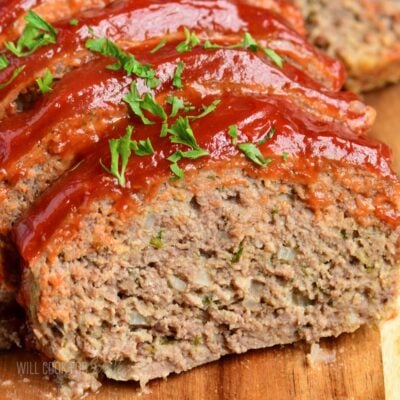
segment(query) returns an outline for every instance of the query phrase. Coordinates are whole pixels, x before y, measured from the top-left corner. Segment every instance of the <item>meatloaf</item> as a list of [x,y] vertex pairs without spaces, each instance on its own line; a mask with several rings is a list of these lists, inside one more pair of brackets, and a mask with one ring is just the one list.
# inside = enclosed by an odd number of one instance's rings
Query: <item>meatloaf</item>
[[[197,146],[209,154],[196,160],[179,161],[185,177],[174,180],[167,157],[188,148],[160,136],[160,125],[135,125],[133,136],[137,141],[150,139],[154,150],[152,155],[130,157],[123,187],[106,169],[111,163],[108,143],[100,143],[87,158],[54,185],[15,227],[14,238],[24,261],[21,296],[37,348],[69,376],[73,393],[80,396],[86,388],[96,389],[101,376],[119,380],[137,380],[144,384],[151,379],[186,370],[228,354],[305,339],[311,341],[356,330],[360,325],[383,319],[395,295],[398,276],[399,210],[399,183],[390,170],[388,148],[333,122],[324,122],[302,110],[288,98],[217,96],[220,101],[216,112],[191,123]],[[246,150],[254,145],[261,151],[254,158]],[[237,126],[237,143],[232,139],[230,126]]]
[[348,69],[349,77],[347,85],[351,90],[360,91],[370,90],[392,82],[400,81],[400,2],[396,0],[338,0],[334,1],[324,0],[294,0],[303,9],[306,21],[306,25],[310,40],[318,47],[343,61]]
[[[58,32],[56,43],[44,46],[25,58],[6,53],[11,64],[0,72],[0,81],[4,83],[17,68],[25,66],[24,71],[10,84],[1,89],[0,109],[8,110],[0,123],[0,160],[2,168],[0,175],[0,268],[0,308],[14,307],[18,278],[14,272],[18,257],[8,235],[13,224],[41,193],[64,172],[83,157],[88,148],[103,137],[112,136],[117,124],[125,124],[129,117],[127,104],[121,101],[133,80],[119,71],[111,71],[105,67],[111,61],[85,48],[85,43],[93,36],[100,36],[105,32],[110,32],[109,39],[134,51],[141,62],[152,64],[167,84],[173,75],[179,54],[174,48],[185,38],[181,26],[182,15],[185,27],[201,34],[204,40],[209,38],[226,46],[240,42],[247,29],[263,44],[279,52],[288,61],[283,71],[264,57],[241,49],[221,49],[212,51],[198,47],[192,52],[183,53],[180,57],[187,67],[183,74],[187,88],[191,88],[192,96],[199,96],[213,86],[217,93],[250,91],[256,93],[270,92],[281,96],[289,85],[298,93],[298,100],[324,118],[338,118],[364,129],[369,126],[373,117],[372,110],[366,109],[354,96],[342,95],[337,98],[333,90],[320,94],[318,84],[304,75],[304,69],[323,85],[336,90],[343,84],[343,70],[339,63],[319,53],[285,23],[277,14],[238,2],[219,1],[217,5],[202,1],[169,2],[167,1],[116,1],[112,7],[80,14],[78,26],[63,22],[54,25]],[[57,79],[50,92],[43,95],[39,92],[35,79],[42,77],[48,69]],[[160,53],[152,54],[148,52],[168,33],[172,42]],[[157,89],[157,96],[164,98],[168,88],[164,85]],[[213,64],[226,65],[225,70],[211,70]],[[271,78],[271,73],[282,81],[278,86]],[[162,26],[155,26],[153,20],[163,19]],[[320,101],[322,95],[325,106],[311,105]],[[299,74],[303,76],[302,82],[295,82]],[[355,113],[346,113],[347,108],[354,108]],[[330,105],[334,96],[336,104]]]
[[[69,381],[64,394],[78,397],[98,388],[102,378],[139,381],[143,385],[152,379],[187,370],[229,354],[302,340],[314,342],[325,336],[337,336],[386,317],[397,293],[400,221],[399,181],[391,169],[391,151],[383,144],[365,135],[374,121],[374,111],[351,93],[339,91],[344,76],[342,67],[307,44],[279,10],[270,11],[238,1],[178,1],[134,0],[113,2],[108,8],[81,14],[76,26],[63,21],[48,29],[54,43],[45,43],[26,56],[7,56],[11,64],[0,73],[3,83],[19,68],[25,67],[3,90],[3,118],[0,122],[2,244],[16,249],[21,261],[21,282],[18,298],[26,313],[28,335],[33,344]],[[41,77],[38,92],[35,78]]]

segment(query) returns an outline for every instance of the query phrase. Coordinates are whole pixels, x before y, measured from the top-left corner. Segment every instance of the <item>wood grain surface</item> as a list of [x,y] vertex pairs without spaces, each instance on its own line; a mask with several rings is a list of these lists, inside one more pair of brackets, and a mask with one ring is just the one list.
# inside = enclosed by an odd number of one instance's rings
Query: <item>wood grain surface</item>
[[[307,355],[310,349],[305,343],[251,352],[243,355],[227,357],[221,360],[179,375],[170,377],[166,380],[158,380],[148,384],[149,394],[141,394],[136,383],[124,383],[106,382],[99,393],[91,395],[87,399],[106,400],[167,400],[171,399],[182,400],[327,400],[385,400],[385,394],[380,335],[378,327],[365,327],[352,334],[343,335],[336,339],[324,340],[320,346],[336,356],[333,362],[312,367],[307,364]],[[41,362],[38,357],[21,351],[14,351],[0,355],[0,400],[37,400],[56,398],[57,390],[49,375],[49,365]],[[378,120],[372,135],[391,145],[394,151],[396,168],[400,173],[400,85],[367,96],[367,101],[378,109]],[[400,358],[396,358],[396,353],[391,343],[400,343],[400,329],[383,330],[388,337],[382,341],[387,343],[384,358],[387,363],[385,367],[386,392],[391,394],[386,400],[398,400],[400,395],[400,376],[392,373],[400,364]]]
[[[184,400],[319,400],[384,400],[384,393],[379,334],[378,328],[362,328],[355,333],[324,341],[321,346],[335,354],[336,358],[334,362],[313,367],[307,366],[306,355],[309,350],[309,345],[301,344],[250,352],[244,355],[227,357],[222,360],[167,379],[154,381],[148,385],[149,395],[142,395],[136,383],[124,383],[106,382],[100,392],[89,396],[89,400],[165,400],[169,399]],[[0,375],[4,380],[0,390],[0,400],[14,400],[18,399],[41,400],[45,398],[44,394],[48,393],[48,398],[56,398],[57,391],[55,385],[43,378],[43,371],[46,375],[50,367],[37,358],[20,351],[1,357],[0,362]]]

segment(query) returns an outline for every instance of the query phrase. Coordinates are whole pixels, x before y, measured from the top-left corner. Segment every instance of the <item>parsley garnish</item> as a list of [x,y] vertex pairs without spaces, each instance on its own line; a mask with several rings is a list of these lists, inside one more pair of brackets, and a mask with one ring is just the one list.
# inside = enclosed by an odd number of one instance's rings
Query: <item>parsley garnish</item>
[[262,167],[266,167],[272,162],[272,158],[264,158],[264,157],[260,151],[254,144],[250,143],[243,143],[238,145],[239,150],[247,157],[251,160],[256,164]]
[[290,154],[289,156],[289,153],[285,152],[283,152],[282,157],[284,162],[287,162],[289,158]]
[[171,112],[169,116],[171,117],[175,117],[181,109],[184,109],[184,101],[179,98],[175,96],[170,96],[166,98],[166,103],[170,104],[172,107]]
[[134,114],[140,117],[142,121],[145,125],[152,125],[156,122],[151,121],[144,115],[143,110],[147,111],[154,115],[159,116],[165,122],[167,118],[167,115],[161,105],[157,103],[153,96],[149,93],[145,93],[143,99],[139,94],[136,83],[132,82],[130,91],[123,99],[130,107]]
[[8,67],[9,66],[9,62],[5,55],[0,55],[0,70],[2,70]]
[[185,66],[183,62],[181,61],[179,61],[173,75],[173,86],[174,86],[179,89],[181,89],[183,88],[182,79],[182,74]]
[[238,129],[237,125],[230,125],[228,131],[229,136],[231,136],[232,140],[232,144],[235,145],[237,144],[238,130]]
[[191,32],[190,31],[190,30],[185,27],[184,26],[185,41],[184,41],[180,43],[176,46],[176,50],[180,53],[191,51],[193,48],[200,44],[200,40],[195,33]]
[[43,77],[44,78],[38,78],[36,81],[40,90],[43,93],[41,94],[45,94],[51,91],[52,91],[52,86],[51,88],[53,81],[53,77],[49,69],[46,69],[46,71]]
[[188,117],[182,118],[184,117],[179,117],[172,126],[168,129],[168,133],[170,133],[170,139],[172,143],[179,144],[183,144],[192,148],[193,149],[200,149],[195,138],[193,131],[190,125]]
[[156,53],[158,51],[166,45],[168,41],[167,40],[166,38],[162,39],[150,52],[152,54]]
[[131,147],[135,154],[135,155],[140,156],[146,156],[154,154],[154,151],[150,138],[145,139],[147,140],[132,141],[131,143]]
[[274,136],[276,132],[276,128],[274,127],[272,127],[265,136],[265,137],[258,142],[259,146],[267,142],[266,141],[270,140]]
[[[282,68],[284,63],[284,59],[277,54],[273,49],[263,47],[252,37],[249,32],[244,33],[242,41],[238,43],[233,45],[227,46],[225,48],[230,49],[243,48],[253,52],[261,51],[269,58],[278,66]],[[211,43],[208,39],[204,44],[204,49],[216,49],[223,48],[225,47],[217,44]]]
[[212,41],[206,40],[203,45],[204,49],[218,49],[222,48],[222,46],[211,42]]
[[277,54],[273,49],[267,48],[261,48],[262,51],[279,67],[282,68],[284,63],[284,59]]
[[126,134],[122,137],[118,139],[113,139],[109,140],[109,147],[111,155],[111,161],[110,168],[105,167],[101,161],[100,162],[103,168],[117,179],[120,186],[125,187],[126,182],[125,177],[125,173],[128,162],[131,155],[131,138],[133,129],[130,125],[126,130]]
[[242,41],[238,43],[228,47],[229,48],[244,48],[254,52],[259,51],[260,47],[257,42],[251,35],[251,34],[247,32],[245,33],[244,33]]
[[163,232],[161,229],[157,234],[156,236],[151,237],[150,241],[150,245],[154,248],[156,249],[160,249],[164,247],[164,244],[162,240]]
[[118,179],[120,186],[125,187],[126,182],[125,179],[125,174],[129,159],[130,159],[132,151],[138,156],[146,156],[154,154],[154,150],[149,137],[145,140],[133,141],[131,139],[133,131],[133,127],[128,125],[125,135],[118,139],[112,139],[109,141],[109,145],[111,156],[111,163],[110,168],[105,167],[100,159],[100,163],[105,170]]
[[190,119],[193,120],[199,119],[204,117],[213,112],[214,112],[221,100],[216,99],[218,100],[214,100],[209,106],[204,106],[203,104],[203,112],[200,114],[196,116],[189,116]]
[[24,65],[20,67],[19,67],[14,70],[12,75],[11,78],[7,81],[1,84],[0,85],[0,90],[4,89],[6,87],[12,83],[21,72],[25,69],[25,65]]
[[235,252],[231,260],[231,263],[238,263],[240,260],[243,254],[244,248],[244,240],[242,240],[239,245],[239,249]]
[[107,67],[112,70],[119,70],[121,67],[128,76],[133,75],[145,79],[148,87],[153,88],[157,87],[161,82],[155,78],[157,72],[148,65],[140,63],[132,54],[127,54],[120,49],[116,44],[107,38],[103,37],[104,38],[88,39],[86,42],[86,47],[93,52],[96,52],[106,56],[114,57],[119,61]]
[[28,56],[37,50],[37,49],[46,45],[56,43],[57,34],[57,30],[38,15],[32,11],[29,11],[25,17],[27,23],[16,45],[12,42],[6,42],[5,45],[7,49],[18,57]]
[[69,22],[69,24],[73,26],[77,26],[79,22],[77,19],[71,19]]
[[170,167],[171,171],[180,179],[183,178],[184,174],[183,170],[177,164],[182,158],[186,158],[194,160],[205,156],[210,155],[208,151],[201,148],[198,144],[195,137],[189,121],[189,117],[179,117],[172,126],[168,129],[168,133],[170,133],[170,142],[177,144],[182,144],[187,146],[192,150],[188,151],[178,151],[173,154],[167,159],[172,163]]

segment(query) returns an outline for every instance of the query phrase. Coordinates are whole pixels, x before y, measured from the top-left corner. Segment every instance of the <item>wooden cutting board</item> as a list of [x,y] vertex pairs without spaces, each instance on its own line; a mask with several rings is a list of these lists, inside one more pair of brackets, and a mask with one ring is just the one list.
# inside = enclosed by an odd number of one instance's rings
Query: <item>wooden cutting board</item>
[[[335,356],[335,360],[329,363],[312,367],[307,364],[308,345],[300,344],[250,352],[243,355],[227,357],[222,360],[164,380],[158,380],[149,384],[149,395],[140,395],[137,384],[106,382],[99,393],[89,396],[88,399],[104,400],[170,400],[312,400],[385,400],[384,371],[382,360],[380,331],[378,327],[365,327],[352,334],[343,335],[337,339],[324,340],[320,346]],[[49,379],[49,364],[44,364],[34,355],[26,354],[22,351],[14,351],[0,355],[0,400],[39,400],[56,397],[56,389]],[[379,115],[377,124],[372,134],[391,145],[397,158],[396,168],[400,173],[400,85],[369,95],[366,100],[378,109]],[[390,386],[392,395],[387,400],[398,400],[400,395],[400,376],[391,376],[394,370],[390,362],[400,365],[400,361],[394,358],[395,350],[390,343],[400,343],[400,330],[392,329],[385,332],[388,351],[384,358],[389,364],[385,365],[386,377],[386,387]]]

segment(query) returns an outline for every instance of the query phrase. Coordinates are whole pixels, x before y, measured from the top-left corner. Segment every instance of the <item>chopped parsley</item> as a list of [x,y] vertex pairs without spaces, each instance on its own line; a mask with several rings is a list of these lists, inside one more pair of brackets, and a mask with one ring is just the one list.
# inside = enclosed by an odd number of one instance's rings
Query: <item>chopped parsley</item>
[[128,126],[125,135],[118,139],[111,139],[109,142],[109,147],[111,155],[111,161],[110,168],[108,168],[100,161],[103,168],[117,179],[120,186],[125,187],[126,182],[125,177],[126,169],[133,150],[134,153],[139,156],[144,156],[153,154],[154,152],[150,139],[140,140],[139,142],[131,140],[133,130],[133,126]]
[[170,135],[170,142],[176,144],[182,144],[187,146],[191,149],[188,151],[177,151],[167,158],[171,163],[170,169],[178,179],[183,178],[184,174],[183,170],[179,167],[178,163],[181,159],[186,158],[194,160],[209,155],[208,151],[203,149],[198,145],[189,121],[189,117],[179,117],[172,126],[168,128],[168,132]]
[[181,61],[179,61],[173,75],[173,86],[174,86],[179,89],[181,89],[183,88],[182,79],[182,74],[184,70],[185,66],[183,62]]
[[134,75],[138,77],[146,80],[146,83],[149,88],[155,88],[161,83],[156,77],[156,71],[152,69],[149,65],[140,63],[132,54],[128,54],[123,51],[113,42],[107,38],[103,37],[103,38],[88,39],[85,44],[87,49],[102,54],[102,55],[116,58],[117,62],[107,67],[112,70],[119,70],[121,67],[128,76]]
[[230,127],[229,125],[228,133],[229,135],[232,139],[232,144],[235,145],[237,144],[238,130],[238,129],[237,125],[232,125]]
[[54,27],[32,11],[28,11],[27,15],[25,16],[26,24],[22,33],[16,44],[12,42],[6,42],[5,45],[8,50],[18,57],[24,57],[29,55],[36,51],[39,48],[47,45],[56,43],[57,35],[57,31]]
[[180,110],[184,109],[184,101],[179,98],[175,96],[170,96],[166,98],[166,103],[171,105],[171,112],[169,116],[171,117],[175,117],[178,113]]
[[259,145],[261,145],[265,143],[269,140],[274,136],[276,132],[276,128],[274,127],[272,127],[269,131],[265,136],[265,137],[258,142]]
[[164,244],[162,239],[163,233],[163,232],[161,229],[157,234],[156,236],[151,237],[150,241],[150,245],[154,248],[156,249],[160,249],[164,247]]
[[283,152],[282,157],[284,162],[287,162],[289,158],[289,153],[285,152]]
[[238,43],[228,46],[223,46],[213,43],[208,40],[205,41],[204,45],[204,49],[213,49],[226,48],[230,49],[243,48],[253,52],[261,51],[272,61],[279,67],[282,68],[284,63],[284,59],[277,54],[274,50],[269,48],[265,48],[258,43],[252,36],[250,33],[246,32],[243,36],[242,40]]
[[73,26],[77,26],[79,22],[77,19],[71,19],[69,22],[69,24]]
[[52,91],[53,77],[49,69],[46,69],[46,71],[43,77],[44,78],[38,78],[36,81],[40,90],[43,93],[41,94],[45,94],[51,91]]
[[12,75],[10,79],[7,81],[1,84],[0,85],[0,90],[4,89],[6,87],[12,83],[17,77],[25,68],[25,65],[24,65],[20,67],[19,67],[14,70]]
[[188,117],[192,120],[194,120],[202,118],[215,111],[221,100],[216,99],[218,100],[214,100],[209,106],[204,106],[203,104],[203,112],[200,114],[196,116],[190,116]]
[[273,49],[267,48],[261,48],[261,49],[264,53],[266,55],[280,68],[283,68],[284,60],[284,59],[277,54]]
[[9,66],[9,62],[6,56],[4,55],[0,55],[0,70],[2,70],[8,67]]
[[154,151],[150,138],[145,139],[147,140],[132,141],[131,143],[131,147],[135,154],[135,155],[140,156],[146,156],[154,154]]
[[251,35],[251,34],[247,32],[245,33],[244,33],[242,41],[236,44],[230,46],[227,48],[244,48],[254,52],[259,51],[260,47],[257,42]]
[[176,50],[180,53],[191,51],[192,49],[200,44],[200,40],[195,33],[191,32],[190,30],[185,27],[184,28],[185,40],[176,46]]
[[244,248],[244,240],[242,240],[239,245],[239,246],[238,250],[234,253],[231,259],[231,263],[238,263],[240,260],[243,254]]
[[266,167],[272,162],[272,158],[264,158],[264,157],[260,151],[257,146],[252,143],[243,143],[238,145],[239,150],[248,158],[254,162],[256,164],[262,167]]
[[195,138],[193,131],[190,125],[188,117],[182,118],[184,117],[179,117],[172,126],[168,129],[168,133],[170,133],[170,139],[172,143],[185,145],[193,149],[200,149]]
[[168,41],[167,40],[166,38],[162,39],[150,52],[152,54],[156,53],[158,51],[166,45]]
[[218,49],[222,48],[222,46],[211,42],[212,41],[206,40],[203,45],[204,49]]
[[143,99],[140,95],[135,82],[134,81],[131,85],[130,91],[123,99],[130,107],[134,114],[141,118],[142,122],[146,125],[152,125],[155,123],[147,118],[144,114],[144,110],[145,110],[156,116],[159,116],[165,122],[167,118],[167,115],[161,105],[157,103],[153,96],[149,93],[145,93]]
[[111,161],[110,168],[105,167],[101,161],[100,162],[103,168],[117,179],[120,186],[125,187],[126,182],[125,177],[125,173],[128,162],[131,155],[131,138],[133,129],[130,125],[126,130],[126,134],[122,137],[118,139],[113,139],[109,140],[109,147],[111,155]]

